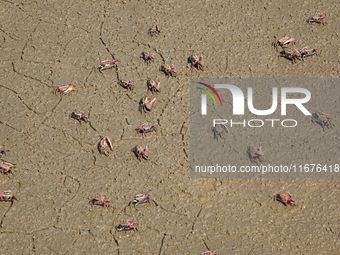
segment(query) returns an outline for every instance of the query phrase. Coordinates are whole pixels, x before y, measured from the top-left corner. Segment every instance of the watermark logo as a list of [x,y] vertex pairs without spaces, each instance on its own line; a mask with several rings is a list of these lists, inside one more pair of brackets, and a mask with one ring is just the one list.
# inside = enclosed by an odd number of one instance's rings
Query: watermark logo
[[200,84],[206,87],[207,88],[197,87],[197,89],[204,91],[202,92],[206,92],[201,95],[201,113],[202,115],[206,115],[207,113],[207,95],[209,95],[212,100],[214,104],[215,107],[217,104],[215,97],[216,95],[221,107],[223,104],[223,102],[221,97],[217,91],[214,87],[208,84],[201,82],[197,82]]
[[[243,91],[238,87],[234,85],[228,84],[216,84],[213,86],[200,82],[197,83],[204,85],[211,90],[210,92],[208,89],[196,87],[206,93],[201,95],[201,115],[207,115],[207,93],[211,98],[216,107],[216,100],[211,92],[211,91],[216,95],[222,107],[222,99],[216,89],[227,89],[231,92],[232,96],[233,106],[233,115],[245,115],[245,101],[247,101],[248,109],[251,113],[257,115],[264,116],[272,114],[277,110],[279,97],[279,90],[276,86],[272,88],[272,104],[269,109],[261,110],[254,108],[253,90],[252,86],[247,88],[247,97],[245,98]],[[308,116],[313,115],[305,108],[304,104],[310,101],[311,97],[310,91],[304,88],[294,87],[282,87],[280,91],[281,114],[283,116],[287,115],[287,105],[295,105],[303,114]],[[291,94],[301,94],[305,97],[295,98],[289,98],[288,95]]]
[[323,176],[340,177],[338,154],[330,152],[339,150],[337,141],[340,125],[332,125],[332,128],[325,128],[332,119],[330,116],[339,116],[340,109],[336,107],[339,97],[338,89],[340,82],[340,78],[291,78],[287,77],[259,78],[217,78],[199,77],[190,83],[190,106],[189,110],[190,140],[189,149],[190,170],[193,177],[230,178],[236,177],[255,178],[313,177],[317,178]]

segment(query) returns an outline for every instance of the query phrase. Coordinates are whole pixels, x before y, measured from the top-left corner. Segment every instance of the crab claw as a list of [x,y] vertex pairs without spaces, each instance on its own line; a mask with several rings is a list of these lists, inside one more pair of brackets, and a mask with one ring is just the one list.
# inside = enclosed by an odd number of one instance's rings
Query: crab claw
[[295,202],[294,196],[290,193],[288,192],[289,199],[289,203],[294,202]]
[[151,79],[150,78],[147,82],[147,87],[149,92],[149,90],[152,92],[159,92],[160,90],[160,81],[157,82]]
[[283,198],[282,198],[281,194],[277,194],[277,196],[276,194],[274,198],[278,201],[285,205],[286,207],[287,205],[287,203],[285,199]]
[[160,69],[160,70],[166,74],[168,76],[170,76],[170,74],[168,70],[168,68],[163,65],[162,65]]
[[152,100],[148,98],[146,98],[144,103],[147,110],[151,111],[151,110],[155,103],[156,99],[157,98],[152,99]]
[[115,225],[115,230],[118,231],[122,231],[127,228],[123,225],[121,224],[120,224],[116,226]]
[[14,167],[14,164],[11,163],[7,161],[4,161],[4,164],[10,167]]
[[160,31],[159,27],[157,23],[155,23],[149,28],[148,33],[148,34],[152,36],[154,35],[158,35],[160,32]]
[[274,194],[274,199],[280,202],[286,206],[289,205],[294,205],[293,202],[294,204],[294,199],[293,195],[288,192],[288,195],[279,193],[275,195]]
[[98,145],[98,150],[100,154],[104,154],[104,155],[108,156],[106,150],[105,152],[105,148],[103,144],[102,145],[102,140]]
[[104,207],[104,206],[108,207],[110,202],[110,200],[106,198],[102,197],[96,197],[98,198],[94,198],[89,202],[93,205],[99,205]]
[[141,146],[137,145],[136,148],[136,152],[138,155],[142,155],[143,151],[143,148]]
[[149,149],[147,145],[143,151],[143,157],[146,159],[150,158],[149,157]]
[[105,147],[105,142],[106,144],[105,138],[102,136],[100,136],[100,140],[101,139],[99,144],[101,148]]
[[113,151],[113,147],[112,142],[110,138],[110,136],[109,138],[107,135],[106,140],[111,151]]
[[144,105],[144,103],[146,98],[144,95],[143,99],[142,97],[139,103],[139,110],[142,114],[143,113]]
[[194,65],[195,61],[195,57],[196,56],[193,55],[189,56],[188,61],[192,66]]
[[130,204],[134,205],[135,208],[137,208],[139,202],[137,202],[139,201],[135,199],[131,202],[130,203],[129,205],[132,205]]
[[110,138],[111,137],[105,136],[106,137],[100,136],[101,139],[98,145],[98,149],[100,153],[100,154],[104,154],[104,155],[108,156],[109,154],[107,150],[108,146],[111,151],[113,150],[113,146]]
[[111,60],[106,60],[102,61],[98,67],[100,73],[102,73],[103,70],[111,68],[115,66],[117,62],[117,60],[113,59],[109,59]]

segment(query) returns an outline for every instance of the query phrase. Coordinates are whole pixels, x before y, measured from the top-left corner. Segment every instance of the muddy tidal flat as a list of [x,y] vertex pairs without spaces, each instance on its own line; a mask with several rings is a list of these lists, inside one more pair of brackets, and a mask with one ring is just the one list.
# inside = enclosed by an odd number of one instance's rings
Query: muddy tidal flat
[[[243,2],[239,1],[102,1],[29,1],[1,0],[0,5],[0,146],[0,161],[13,163],[11,174],[0,173],[0,192],[11,190],[17,199],[13,203],[0,201],[0,255],[96,254],[111,255],[163,255],[178,254],[197,255],[211,249],[218,254],[289,254],[336,255],[340,248],[340,212],[339,208],[340,178],[193,178],[190,174],[190,109],[190,81],[205,77],[224,78],[338,78],[340,68],[339,59],[340,13],[338,1],[287,1],[265,0]],[[274,152],[294,161],[300,155],[289,152],[292,147],[299,146],[322,157],[335,159],[339,164],[340,146],[339,110],[340,93],[327,96],[327,92],[320,88],[313,95],[319,103],[310,105],[313,112],[323,110],[333,117],[334,126],[324,131],[319,124],[307,123],[302,137],[292,131],[289,143],[278,134],[260,142],[267,145],[262,150]],[[275,35],[279,38],[290,35],[296,39],[296,49],[308,46],[318,49],[319,54],[294,63],[282,57],[271,45]],[[225,142],[232,153],[251,164],[245,150],[237,148],[236,142],[242,135],[232,129]],[[288,192],[295,195],[295,206],[286,206],[272,199],[274,194]],[[141,114],[139,110],[140,99],[146,95],[157,100],[152,111]],[[205,70],[192,69],[187,61],[190,55],[204,55]],[[111,138],[113,149],[107,148],[108,157],[99,153],[98,144],[105,135]],[[318,12],[326,13],[327,24],[307,24],[306,19]],[[138,159],[131,150],[137,145],[150,148],[148,160]],[[149,193],[152,201],[135,206],[129,204],[137,193]],[[131,219],[138,221],[137,230],[118,231],[115,227]],[[134,130],[146,122],[156,126],[156,131],[148,133],[143,137]],[[117,59],[116,67],[99,72],[98,67],[102,60]],[[160,93],[147,92],[147,79],[161,82]],[[160,69],[161,65],[177,67],[177,76],[168,78]],[[110,200],[107,206],[91,205],[91,199],[104,196]],[[90,113],[88,121],[79,121],[71,117],[71,112]],[[66,94],[56,93],[57,86],[73,85],[75,90]],[[154,60],[147,65],[141,57],[142,52],[154,52]],[[133,91],[126,89],[118,84],[119,80],[134,81]],[[161,32],[151,37],[147,31],[156,21]],[[256,133],[248,133],[248,145],[257,144]]]

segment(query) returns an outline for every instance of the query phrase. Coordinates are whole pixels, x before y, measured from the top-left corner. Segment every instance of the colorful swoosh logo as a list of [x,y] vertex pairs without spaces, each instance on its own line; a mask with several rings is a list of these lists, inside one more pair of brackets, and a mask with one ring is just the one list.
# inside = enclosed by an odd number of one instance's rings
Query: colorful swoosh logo
[[204,88],[198,87],[197,88],[203,91],[207,94],[209,95],[213,102],[216,107],[216,105],[217,103],[215,98],[214,95],[216,96],[221,106],[223,105],[223,102],[221,97],[217,91],[214,87],[208,84],[201,82],[197,82],[200,84],[208,88]]

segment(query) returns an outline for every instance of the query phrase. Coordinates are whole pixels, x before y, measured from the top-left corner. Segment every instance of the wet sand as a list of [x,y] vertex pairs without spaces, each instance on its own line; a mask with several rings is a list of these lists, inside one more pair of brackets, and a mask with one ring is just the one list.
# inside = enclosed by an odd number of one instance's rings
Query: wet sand
[[[169,1],[163,4],[156,1],[79,1],[65,2],[53,1],[37,2],[1,1],[0,32],[0,93],[1,97],[0,126],[0,142],[8,151],[2,158],[16,164],[14,175],[0,176],[0,191],[11,189],[18,199],[13,204],[0,202],[0,224],[1,254],[198,254],[209,248],[220,254],[336,254],[339,249],[339,202],[340,184],[338,179],[194,179],[190,177],[189,162],[189,92],[191,80],[200,77],[230,78],[283,77],[339,77],[339,9],[337,1],[255,1],[240,3],[219,1]],[[321,55],[293,65],[278,55],[270,45],[274,35],[280,36],[293,35],[299,47],[310,46],[321,50]],[[325,101],[325,108],[330,109],[336,126],[324,133],[317,125],[308,129],[311,138],[309,146],[316,148],[324,141],[339,150],[339,96]],[[150,78],[161,81],[162,91],[157,96],[157,107],[149,113],[141,115],[138,111],[138,102],[146,92],[146,82]],[[133,195],[142,192],[148,192],[157,203],[140,205],[139,210],[127,206]],[[108,135],[113,139],[114,150],[107,158],[96,151],[100,135]],[[297,206],[287,207],[272,200],[272,194],[288,191],[296,195]],[[112,227],[132,217],[139,222],[138,232],[116,233]],[[204,71],[192,70],[186,60],[192,54],[204,55],[208,66]],[[137,144],[148,145],[151,151],[150,160],[139,162],[130,150]],[[309,25],[304,20],[318,11],[326,12],[328,22],[327,26]],[[158,132],[147,134],[145,139],[135,133],[135,128],[145,121],[158,125]],[[97,67],[102,60],[110,58],[112,53],[118,61],[118,68],[99,73]],[[80,124],[69,116],[72,111],[91,111],[90,123]],[[112,200],[108,208],[91,206],[88,201],[95,196],[106,196]],[[158,69],[162,65],[174,64],[178,70],[178,77],[168,79]],[[54,93],[55,87],[72,83],[77,90],[61,98]],[[155,61],[147,66],[139,57],[142,51],[155,51]],[[132,92],[125,90],[117,84],[118,79],[131,80],[137,84]],[[146,31],[156,19],[161,29],[160,36],[150,37]],[[271,138],[273,144],[278,144],[280,136]],[[288,157],[297,157],[280,151]],[[329,151],[323,150],[325,157]]]

